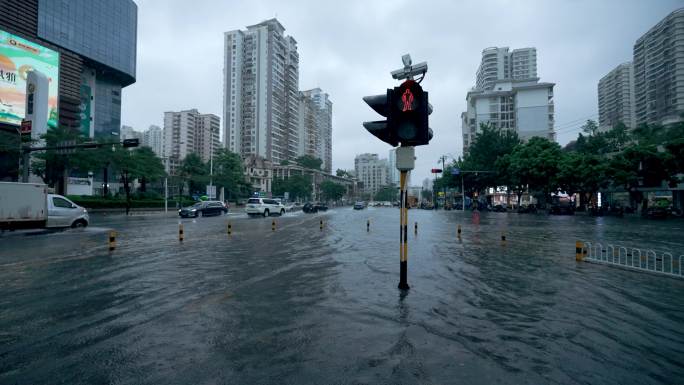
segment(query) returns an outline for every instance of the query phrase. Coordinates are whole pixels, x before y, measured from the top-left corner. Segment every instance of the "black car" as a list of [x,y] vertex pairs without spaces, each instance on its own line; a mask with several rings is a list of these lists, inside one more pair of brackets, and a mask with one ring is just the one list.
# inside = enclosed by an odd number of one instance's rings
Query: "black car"
[[319,202],[315,203],[308,202],[302,207],[302,211],[305,213],[316,213],[319,211],[327,211],[328,207],[322,203]]
[[179,217],[193,217],[210,216],[221,215],[228,212],[227,208],[222,202],[218,201],[205,201],[201,202],[198,202],[189,207],[185,207],[179,210]]

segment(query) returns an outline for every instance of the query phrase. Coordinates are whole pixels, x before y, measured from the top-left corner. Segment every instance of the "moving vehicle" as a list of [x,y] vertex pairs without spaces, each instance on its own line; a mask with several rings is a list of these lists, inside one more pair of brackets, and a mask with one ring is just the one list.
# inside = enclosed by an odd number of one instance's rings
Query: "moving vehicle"
[[302,207],[302,211],[306,213],[316,213],[319,211],[327,211],[328,207],[324,204],[320,202],[313,203],[309,202],[308,202]]
[[203,202],[198,202],[190,206],[179,209],[179,217],[191,217],[212,216],[221,215],[227,213],[228,209],[224,203],[220,201],[201,201]]
[[493,206],[492,211],[497,212],[507,212],[507,208],[506,208],[505,204],[497,204]]
[[357,201],[356,203],[355,201],[354,207],[353,205],[354,210],[361,210],[366,208],[365,202],[361,201]]
[[281,203],[274,199],[262,198],[250,198],[247,202],[245,208],[245,212],[250,216],[255,216],[260,215],[265,217],[269,216],[273,214],[284,215],[286,211],[285,206]]
[[0,229],[27,229],[51,227],[86,227],[89,223],[89,216],[86,209],[77,205],[64,196],[48,193],[47,185],[28,183],[0,182]]
[[528,205],[521,206],[519,207],[517,212],[520,213],[536,213],[537,211],[537,209],[536,205],[532,204]]

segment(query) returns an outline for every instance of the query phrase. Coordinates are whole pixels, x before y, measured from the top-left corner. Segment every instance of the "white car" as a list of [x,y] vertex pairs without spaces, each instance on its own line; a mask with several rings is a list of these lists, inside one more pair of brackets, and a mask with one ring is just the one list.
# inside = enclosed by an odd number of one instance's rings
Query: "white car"
[[281,203],[273,199],[263,198],[250,198],[247,202],[245,209],[245,211],[249,216],[262,215],[265,217],[274,214],[284,215],[286,211],[285,206]]
[[55,194],[47,194],[47,200],[48,214],[47,227],[86,227],[89,223],[89,216],[86,208],[84,208],[75,204],[67,198],[63,196]]

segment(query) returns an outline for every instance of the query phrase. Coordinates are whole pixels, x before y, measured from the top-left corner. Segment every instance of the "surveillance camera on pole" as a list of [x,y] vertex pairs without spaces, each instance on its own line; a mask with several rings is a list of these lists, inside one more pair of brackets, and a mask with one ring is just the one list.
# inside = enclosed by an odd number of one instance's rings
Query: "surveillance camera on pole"
[[[364,127],[373,135],[382,141],[394,147],[401,145],[396,152],[396,165],[400,173],[401,208],[400,221],[400,276],[399,289],[408,291],[409,287],[407,281],[407,260],[408,256],[407,239],[408,207],[407,180],[408,172],[414,168],[415,162],[415,146],[428,145],[434,134],[429,127],[428,118],[433,109],[428,100],[428,92],[423,90],[420,84],[427,71],[427,63],[423,62],[413,65],[410,54],[402,55],[403,68],[391,72],[393,79],[404,80],[399,86],[387,89],[385,94],[367,96],[362,99],[375,111],[388,119],[363,123]],[[419,75],[420,79],[416,81],[414,77]]]

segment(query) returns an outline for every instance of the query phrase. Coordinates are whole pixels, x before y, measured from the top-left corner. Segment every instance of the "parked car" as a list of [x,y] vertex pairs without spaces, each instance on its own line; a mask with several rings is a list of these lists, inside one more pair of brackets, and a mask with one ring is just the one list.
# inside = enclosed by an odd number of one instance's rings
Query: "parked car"
[[265,217],[269,216],[273,214],[284,215],[286,211],[285,206],[281,203],[274,199],[262,198],[250,198],[247,202],[245,208],[245,212],[250,216],[255,216],[260,215]]
[[328,206],[325,204],[321,202],[316,202],[314,206],[315,207],[317,211],[326,211],[328,210]]
[[574,215],[575,212],[574,207],[572,204],[559,203],[554,203],[553,205],[552,203],[550,210],[549,209],[549,214],[558,215]]
[[193,217],[212,216],[221,215],[227,213],[228,209],[224,203],[220,201],[201,201],[203,202],[198,202],[190,206],[179,209],[179,216],[184,218]]
[[365,202],[361,201],[357,201],[356,203],[355,201],[354,207],[353,205],[354,210],[361,210],[366,208]]

